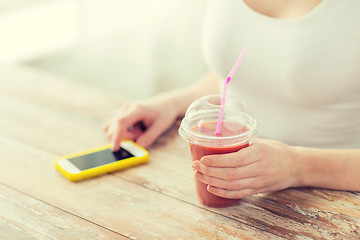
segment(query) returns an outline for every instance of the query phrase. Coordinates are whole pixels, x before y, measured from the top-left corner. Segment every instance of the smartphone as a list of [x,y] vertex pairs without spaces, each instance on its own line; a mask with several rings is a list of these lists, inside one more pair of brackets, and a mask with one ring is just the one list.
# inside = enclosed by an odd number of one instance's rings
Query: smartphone
[[148,161],[148,152],[143,148],[132,141],[126,140],[121,142],[120,149],[116,152],[112,152],[110,144],[81,152],[60,157],[56,159],[55,164],[56,169],[70,181],[77,181],[114,171],[125,168],[144,163]]

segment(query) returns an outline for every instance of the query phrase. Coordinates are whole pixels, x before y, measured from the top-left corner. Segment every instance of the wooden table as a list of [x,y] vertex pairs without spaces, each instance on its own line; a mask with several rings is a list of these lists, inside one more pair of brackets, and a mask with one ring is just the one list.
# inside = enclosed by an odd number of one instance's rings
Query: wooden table
[[100,127],[104,122],[125,99],[108,92],[78,83],[67,81],[28,67],[12,66],[1,66],[0,71],[0,239],[213,239],[360,239],[360,194],[355,192],[335,191],[311,188],[291,189],[269,194],[261,194],[243,199],[237,206],[221,209],[204,207],[198,202],[195,191],[188,145],[178,135],[176,126],[159,139],[150,149],[150,162],[146,164],[88,180],[74,183],[67,180],[54,169],[54,161],[58,156],[109,143]]

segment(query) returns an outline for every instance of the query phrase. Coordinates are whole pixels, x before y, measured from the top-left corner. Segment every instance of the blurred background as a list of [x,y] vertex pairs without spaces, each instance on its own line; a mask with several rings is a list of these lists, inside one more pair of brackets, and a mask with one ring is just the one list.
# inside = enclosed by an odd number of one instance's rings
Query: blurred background
[[201,28],[206,0],[133,0],[129,1],[121,0],[0,0],[0,64],[24,64],[33,66],[71,80],[84,82],[119,93],[120,95],[135,99],[145,98],[160,92],[187,85],[200,77],[206,70],[205,64],[202,58],[200,43],[201,39]]

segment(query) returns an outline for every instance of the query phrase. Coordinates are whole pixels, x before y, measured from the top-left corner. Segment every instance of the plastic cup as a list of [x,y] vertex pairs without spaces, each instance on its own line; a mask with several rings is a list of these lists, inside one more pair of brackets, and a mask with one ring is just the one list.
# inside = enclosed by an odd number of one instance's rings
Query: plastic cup
[[[255,134],[257,124],[250,109],[247,104],[232,96],[227,96],[221,130],[219,135],[215,134],[221,100],[221,95],[209,95],[198,99],[190,105],[181,123],[178,134],[190,144],[190,149],[193,161],[200,160],[204,155],[223,154],[235,152],[249,145]],[[200,202],[204,205],[211,207],[226,207],[234,205],[238,203],[239,199],[228,199],[217,196],[207,191],[208,185],[198,180],[195,180],[197,193]]]

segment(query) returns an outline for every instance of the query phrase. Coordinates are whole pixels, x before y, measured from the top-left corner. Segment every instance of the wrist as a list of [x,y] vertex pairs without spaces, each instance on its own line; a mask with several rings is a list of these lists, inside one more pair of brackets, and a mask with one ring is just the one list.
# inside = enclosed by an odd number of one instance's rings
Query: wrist
[[356,149],[338,150],[340,149],[325,149],[301,147],[291,147],[291,156],[290,156],[292,163],[292,187],[317,187],[342,190],[359,191],[360,187],[358,179],[358,171],[360,168],[360,150]]
[[310,150],[304,147],[294,146],[293,149],[293,155],[295,163],[295,187],[298,187],[311,186],[311,179],[313,172],[313,162],[308,152],[310,151]]
[[290,157],[291,158],[290,160],[294,163],[292,164],[293,168],[292,174],[293,180],[293,182],[291,187],[299,187],[304,186],[306,175],[305,177],[306,171],[304,165],[304,161],[301,156],[302,156],[302,147],[295,146],[291,146],[290,149],[291,154]]

